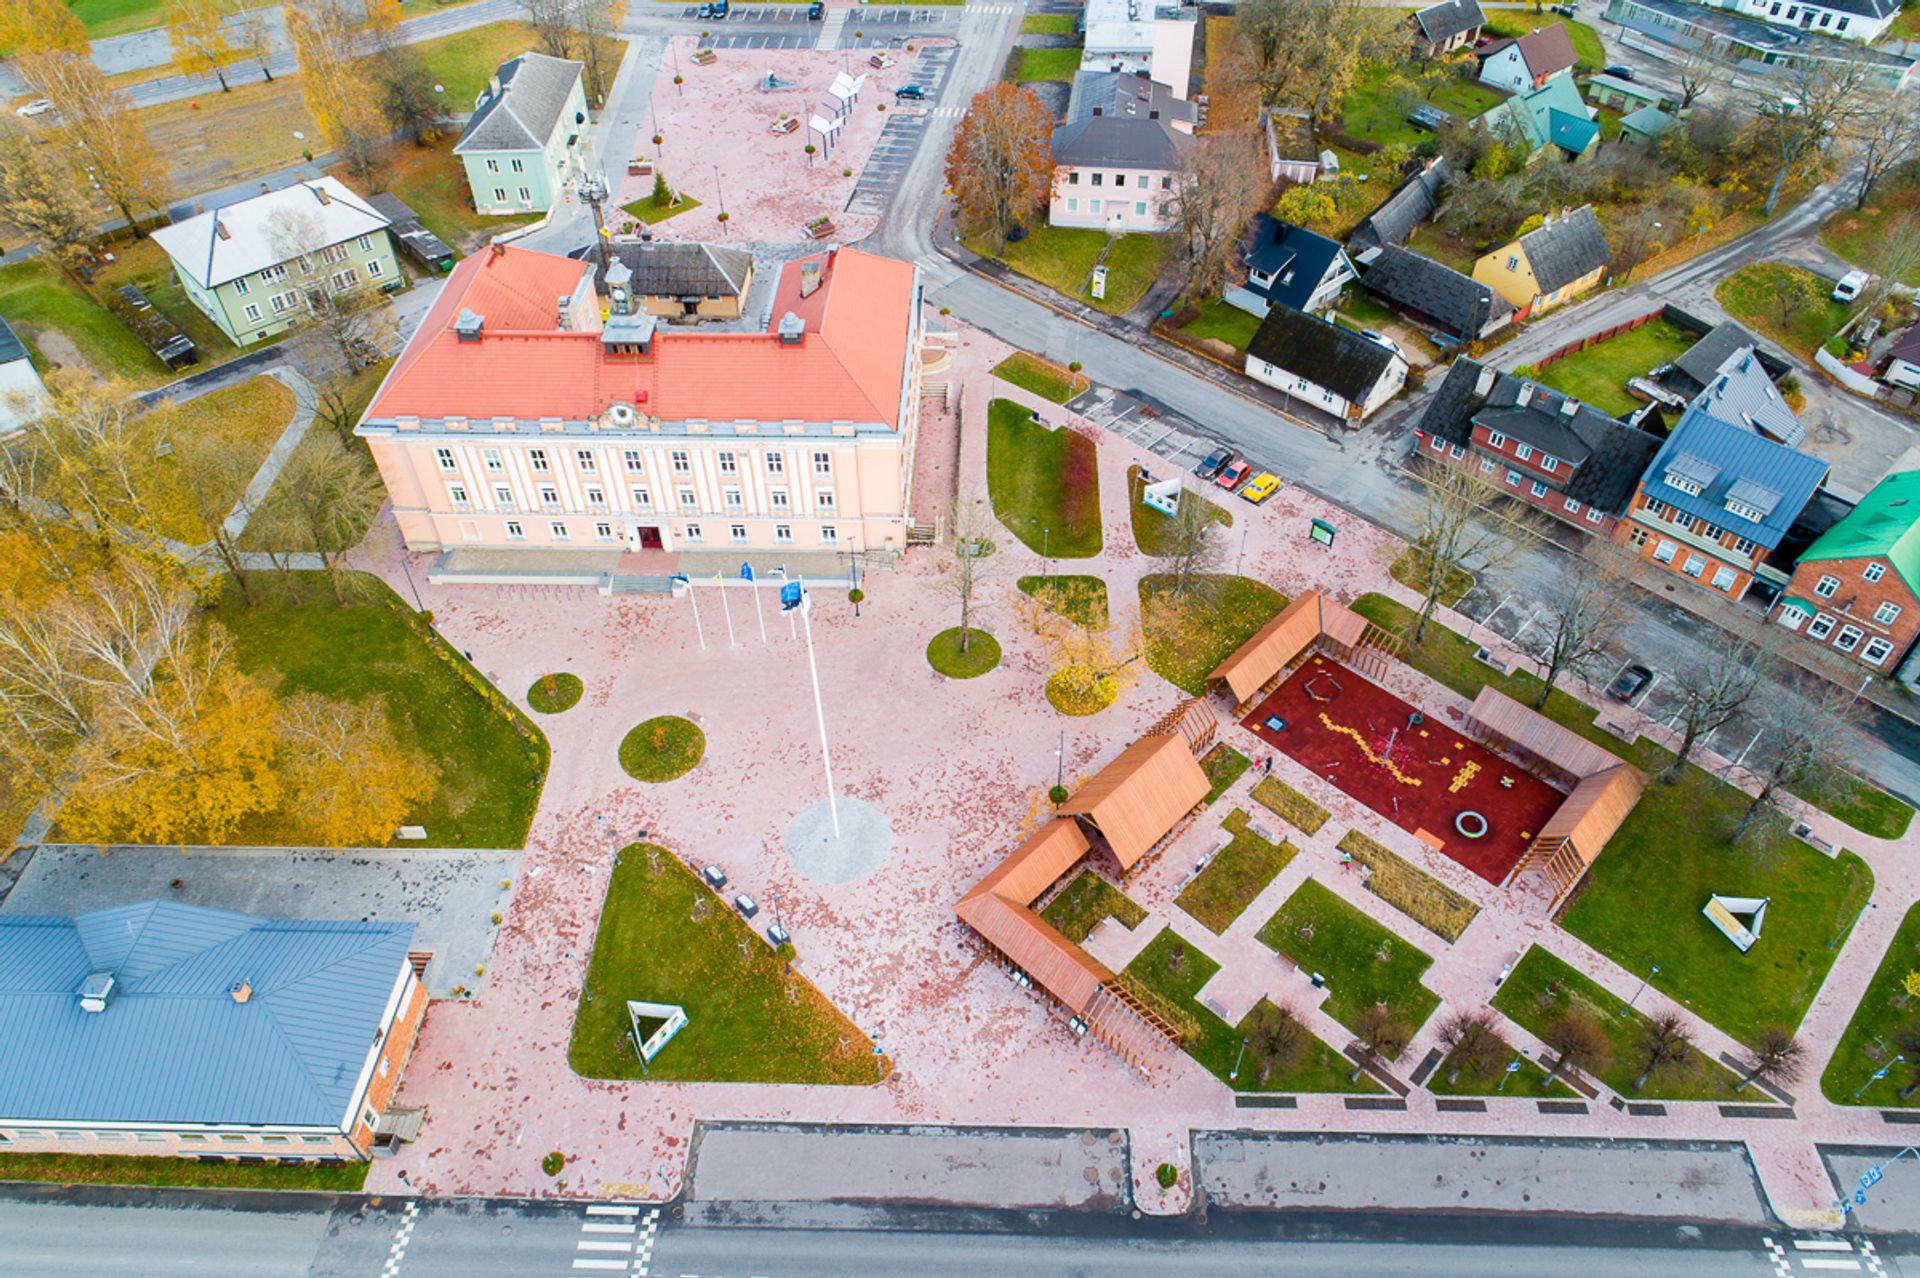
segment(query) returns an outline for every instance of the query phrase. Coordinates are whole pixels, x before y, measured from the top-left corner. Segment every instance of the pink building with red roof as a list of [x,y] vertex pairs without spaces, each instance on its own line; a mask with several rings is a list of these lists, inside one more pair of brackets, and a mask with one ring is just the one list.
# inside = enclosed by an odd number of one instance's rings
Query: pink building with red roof
[[372,401],[355,432],[369,443],[409,549],[680,550],[721,548],[872,551],[904,550],[920,396],[921,287],[915,265],[848,249],[831,250],[789,263],[777,283],[767,330],[724,332],[663,325],[635,302],[619,264],[608,274],[609,306],[604,314],[588,262],[497,245],[460,263]]

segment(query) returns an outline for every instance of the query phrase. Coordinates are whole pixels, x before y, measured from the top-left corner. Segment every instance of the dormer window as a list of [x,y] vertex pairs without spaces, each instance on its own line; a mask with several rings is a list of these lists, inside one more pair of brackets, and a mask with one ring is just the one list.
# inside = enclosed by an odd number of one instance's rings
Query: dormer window
[[1671,472],[1667,472],[1663,480],[1667,486],[1686,494],[1694,496],[1700,495],[1703,490],[1699,483],[1687,477]]
[[1733,515],[1749,522],[1760,523],[1765,517],[1765,513],[1757,508],[1735,500],[1730,499],[1725,502],[1725,508]]

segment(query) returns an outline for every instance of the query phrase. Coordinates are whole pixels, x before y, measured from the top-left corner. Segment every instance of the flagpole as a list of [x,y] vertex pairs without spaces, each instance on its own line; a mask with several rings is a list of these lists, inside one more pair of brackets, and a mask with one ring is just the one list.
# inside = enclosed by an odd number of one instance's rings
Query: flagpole
[[816,717],[820,740],[830,814],[835,840],[841,837],[831,766],[830,754],[824,720],[824,712],[811,635],[810,606],[804,605],[799,609],[806,634],[807,651],[816,707]]
[[725,583],[724,576],[716,570],[716,584],[721,594],[730,646],[737,646],[731,621],[730,608],[725,592]]
[[758,576],[756,574],[749,578],[752,589],[753,605],[763,642],[764,647],[768,642],[764,620],[764,611],[758,600]]
[[686,585],[696,627],[696,632],[702,650],[705,651],[704,635],[699,616],[696,596],[690,579],[684,575],[680,575],[675,579]]

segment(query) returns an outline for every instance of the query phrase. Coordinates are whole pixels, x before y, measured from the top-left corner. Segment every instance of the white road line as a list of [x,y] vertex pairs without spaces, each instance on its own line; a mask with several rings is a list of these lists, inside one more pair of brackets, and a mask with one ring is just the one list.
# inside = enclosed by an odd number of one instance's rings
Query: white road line
[[638,1205],[630,1204],[590,1204],[585,1209],[587,1216],[617,1216],[629,1218],[636,1217],[639,1213],[640,1209]]
[[632,1234],[636,1232],[637,1224],[629,1222],[590,1222],[582,1224],[582,1231],[588,1233],[609,1233]]
[[660,1213],[658,1208],[653,1208],[647,1212],[642,1233],[634,1245],[635,1256],[633,1261],[635,1278],[647,1278],[651,1252],[656,1239]]
[[577,1271],[602,1271],[625,1272],[629,1263],[624,1259],[575,1259],[571,1267]]
[[419,1208],[417,1201],[411,1200],[404,1205],[403,1219],[390,1246],[389,1256],[383,1266],[381,1278],[396,1278],[409,1243],[411,1234],[417,1221]]
[[1854,1259],[1801,1258],[1800,1265],[1807,1270],[1838,1271],[1860,1271],[1862,1267],[1859,1261]]
[[1852,1244],[1846,1240],[1795,1239],[1792,1244],[1797,1251],[1827,1251],[1852,1253],[1853,1249]]
[[599,1240],[585,1239],[577,1242],[577,1250],[585,1252],[591,1251],[627,1253],[630,1245],[623,1240]]

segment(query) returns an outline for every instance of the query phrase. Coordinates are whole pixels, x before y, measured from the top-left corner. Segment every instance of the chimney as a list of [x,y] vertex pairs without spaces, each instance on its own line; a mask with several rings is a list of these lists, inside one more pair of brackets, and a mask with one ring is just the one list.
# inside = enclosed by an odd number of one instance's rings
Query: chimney
[[1532,401],[1535,391],[1535,387],[1532,383],[1523,381],[1516,396],[1515,407],[1526,408]]
[[193,214],[197,216],[205,212],[204,204],[199,201],[194,201],[191,206]]
[[252,991],[250,983],[244,980],[234,982],[229,988],[228,994],[236,1004],[244,1004],[249,1001]]
[[571,318],[570,311],[572,300],[571,295],[563,295],[558,298],[555,306],[556,316],[556,327],[558,331],[569,331],[571,327]]
[[804,331],[804,324],[794,312],[788,310],[780,319],[777,330],[779,342],[783,345],[797,346],[801,344]]
[[96,1014],[104,1011],[115,984],[115,977],[110,973],[99,972],[88,975],[84,980],[79,990],[80,1007],[83,1011]]
[[506,250],[505,245],[498,243],[490,244],[489,261],[497,260],[505,256]]
[[1560,409],[1560,415],[1564,418],[1573,418],[1577,413],[1580,406],[1579,401],[1569,396],[1563,398]]
[[232,237],[230,231],[224,223],[216,214],[215,225],[215,232],[218,238],[222,240],[228,240]]
[[467,308],[462,308],[457,317],[455,326],[458,342],[479,342],[484,322],[484,317]]
[[309,187],[313,192],[320,205],[330,205],[332,201],[331,195],[323,185],[316,183]]
[[1474,392],[1477,399],[1485,399],[1491,392],[1497,376],[1496,370],[1490,366],[1481,366],[1478,371]]
[[802,263],[800,267],[800,297],[804,299],[812,295],[820,287],[822,264],[819,260],[810,260]]

